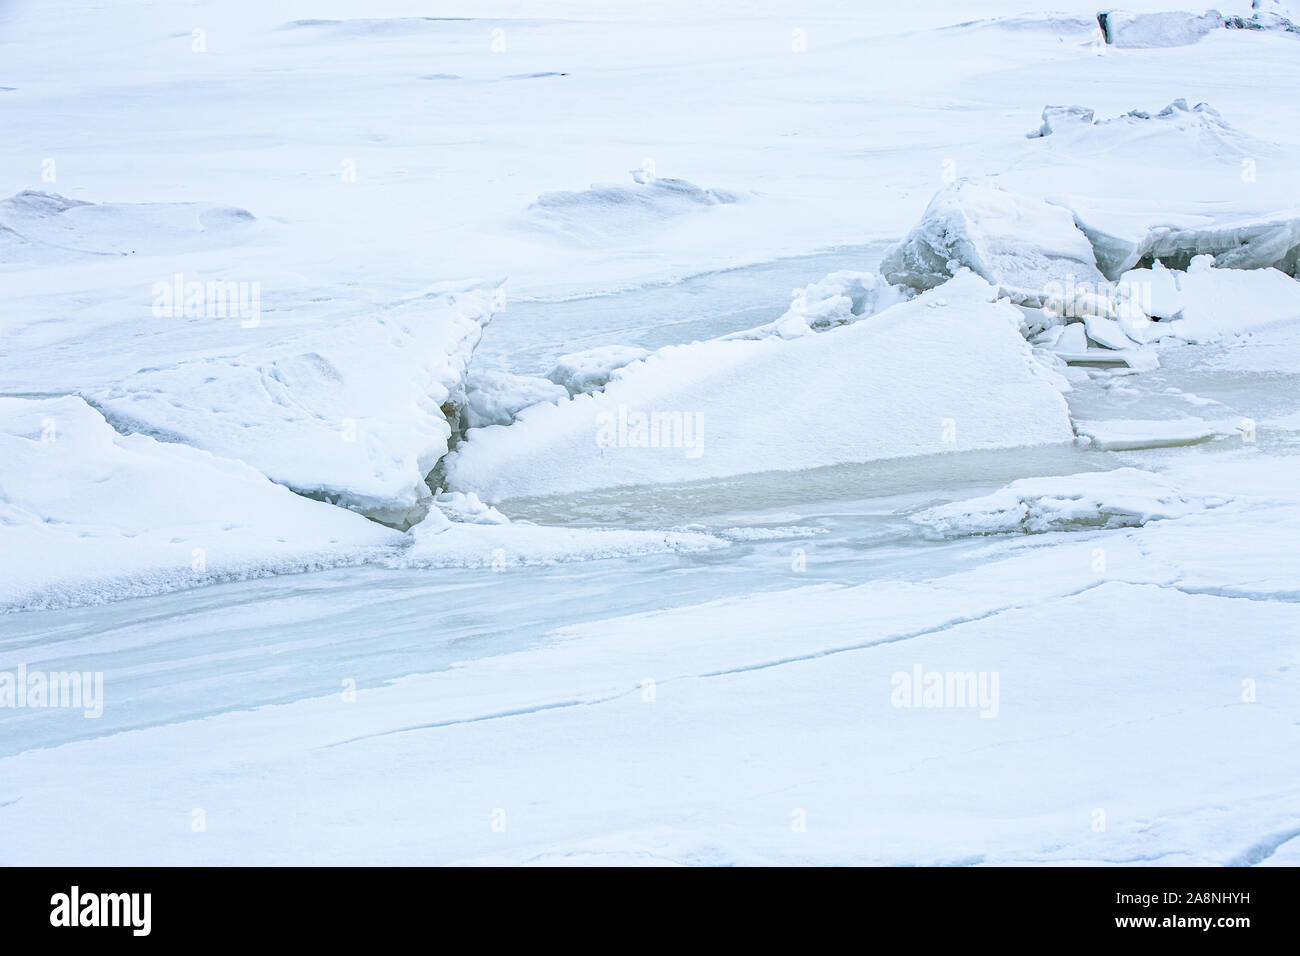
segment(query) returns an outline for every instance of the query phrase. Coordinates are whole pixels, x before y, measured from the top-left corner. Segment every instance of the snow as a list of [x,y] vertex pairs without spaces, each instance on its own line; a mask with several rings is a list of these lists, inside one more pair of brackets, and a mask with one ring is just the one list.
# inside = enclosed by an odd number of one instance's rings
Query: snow
[[[1300,626],[1296,604],[1193,593],[1178,582],[1182,562],[1231,568],[1215,549],[1185,551],[1164,535],[1194,518],[1105,533],[1106,571],[1088,557],[1100,539],[996,557],[973,570],[922,581],[803,588],[577,625],[532,650],[462,661],[448,669],[358,691],[67,744],[0,759],[9,860],[204,863],[302,858],[304,834],[331,833],[309,855],[322,864],[364,857],[382,863],[1046,863],[1147,861],[1206,865],[1232,863],[1293,817],[1288,799],[1295,685],[1275,670],[1285,658],[1274,637]],[[996,696],[943,706],[903,706],[897,689],[919,669],[923,674],[996,676]],[[322,772],[349,785],[331,788],[329,801],[291,799]],[[96,811],[85,811],[83,768],[93,758],[102,787]],[[40,837],[46,815],[65,821],[69,839],[51,842]],[[1294,545],[1274,516],[1264,542]],[[1254,675],[1264,704],[1243,699],[1243,680]],[[673,800],[682,772],[691,775],[691,800]],[[191,832],[191,803],[205,809],[206,830]],[[1195,737],[1195,752],[1155,741]],[[1027,764],[1035,765],[1034,788],[1017,783]],[[370,826],[378,806],[393,829]],[[778,792],[764,787],[776,771],[786,784]]]
[[654,532],[650,531],[547,527],[525,523],[491,520],[475,522],[458,513],[456,522],[449,521],[443,510],[447,505],[441,501],[422,522],[411,528],[412,543],[406,550],[388,560],[388,566],[395,568],[486,568],[498,573],[520,567],[668,553],[703,551],[726,547],[726,541],[710,535],[685,532]]
[[388,523],[404,526],[421,516],[429,495],[424,479],[446,452],[454,428],[447,418],[464,405],[464,381],[470,357],[492,312],[493,289],[482,285],[454,291],[437,291],[370,314],[360,315],[334,328],[287,336],[276,344],[255,346],[227,357],[188,361],[135,373],[114,386],[91,393],[94,401],[115,424],[186,442],[221,456],[242,460],[295,491],[328,500]]
[[[1019,0],[923,0],[906,8],[825,0],[770,5],[512,0],[489,8],[398,0],[119,6],[51,0],[5,7],[0,94],[9,118],[0,169],[0,575],[0,858],[5,863],[1013,864],[1266,865],[1294,861],[1300,556],[1300,329],[1295,310],[1300,109],[1295,4],[1230,0],[1217,15],[1128,0],[1102,39],[1095,4],[1037,13]],[[19,669],[104,672],[104,713],[7,707],[5,676]],[[974,700],[926,702],[927,677],[969,677]],[[642,433],[639,413],[674,430]]]
[[242,242],[259,229],[254,216],[246,210],[218,203],[93,203],[39,190],[24,190],[0,202],[0,264],[43,263],[103,256],[121,256],[165,252],[194,251]]
[[996,288],[965,271],[941,287],[859,322],[796,340],[714,341],[667,348],[627,371],[598,395],[581,396],[562,406],[540,406],[523,412],[515,426],[475,430],[447,461],[448,487],[475,492],[488,501],[642,484],[687,481],[765,471],[791,471],[828,465],[985,448],[1004,448],[1067,441],[1072,437],[1064,401],[1051,377],[1035,360],[1019,332],[1020,311],[998,299]]
[[707,211],[712,207],[735,203],[741,198],[735,192],[703,188],[682,179],[656,177],[651,169],[632,172],[633,183],[629,185],[596,184],[585,190],[572,192],[559,191],[543,194],[527,208],[526,218],[531,227],[578,244],[596,244],[654,232],[671,222]]
[[1300,320],[1300,282],[1273,268],[1249,270],[1211,267],[1214,259],[1199,256],[1192,260],[1187,272],[1157,268],[1150,270],[1131,270],[1122,276],[1121,285],[1143,295],[1149,287],[1150,316],[1166,320],[1147,328],[1146,334],[1152,338],[1171,336],[1190,342],[1211,342],[1227,336],[1239,335],[1275,324]]
[[1077,286],[1088,293],[1109,286],[1097,268],[1087,237],[1076,227],[1068,211],[990,184],[963,180],[939,191],[928,205],[920,223],[882,260],[881,273],[891,282],[924,291],[947,281],[957,267],[966,267],[998,287],[1016,303],[1037,307]]
[[1144,525],[1150,521],[1180,517],[1218,507],[1231,499],[1219,496],[1189,495],[1164,476],[1134,468],[1123,468],[1112,471],[1087,473],[1058,477],[1020,479],[989,495],[931,508],[913,515],[912,519],[943,537],[985,534],[1026,533],[1031,534],[1087,528],[1113,528]]
[[491,425],[509,425],[522,409],[544,402],[556,403],[568,400],[569,394],[567,389],[547,379],[530,376],[521,376],[498,370],[470,371],[465,389],[466,401],[462,417],[465,428],[476,428]]
[[913,289],[888,284],[879,274],[840,270],[800,290],[795,290],[792,305],[781,317],[765,325],[724,336],[727,340],[758,339],[774,336],[785,339],[795,338],[854,322],[907,300],[915,294]]
[[570,395],[593,392],[604,388],[618,370],[647,357],[650,353],[646,349],[627,346],[609,345],[600,346],[580,352],[562,355],[547,375],[548,379],[559,386],[563,386]]
[[0,398],[0,611],[105,601],[261,575],[299,571],[354,561],[401,540],[398,534],[344,510],[296,496],[244,464],[181,445],[162,443],[143,435],[118,435],[97,411],[76,396],[38,400]]

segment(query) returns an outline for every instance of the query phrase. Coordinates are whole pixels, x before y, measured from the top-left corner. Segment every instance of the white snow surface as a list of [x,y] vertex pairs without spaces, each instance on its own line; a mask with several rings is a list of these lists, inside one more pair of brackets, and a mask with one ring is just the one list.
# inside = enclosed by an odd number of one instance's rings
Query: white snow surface
[[[8,121],[0,171],[0,564],[0,863],[33,865],[253,863],[1278,865],[1297,861],[1300,550],[1300,324],[1291,320],[1299,238],[1300,62],[1294,4],[1225,0],[1221,20],[1159,0],[1126,0],[1106,45],[1094,6],[1071,0],[1047,14],[1014,0],[921,0],[906,7],[825,0],[773,4],[506,0],[498,4],[333,0],[136,5],[20,0],[0,9],[0,100]],[[103,715],[6,705],[6,677],[19,669],[104,673]],[[176,280],[256,288],[255,315],[156,314],[155,290]],[[600,446],[595,417],[626,412],[692,415],[687,447]],[[879,261],[911,239],[924,294],[901,304]],[[934,707],[901,691],[931,675],[974,679],[974,698]],[[426,468],[477,416],[516,423],[469,429],[445,491],[424,488]],[[1109,287],[1134,269],[1152,284],[1150,300]],[[533,378],[577,354],[561,385],[573,402]],[[914,230],[934,200],[957,231]],[[1075,289],[1031,309],[1043,286],[1074,277]],[[285,486],[406,525],[405,534]],[[963,255],[1019,307],[963,272]],[[509,276],[500,291],[466,281]]]

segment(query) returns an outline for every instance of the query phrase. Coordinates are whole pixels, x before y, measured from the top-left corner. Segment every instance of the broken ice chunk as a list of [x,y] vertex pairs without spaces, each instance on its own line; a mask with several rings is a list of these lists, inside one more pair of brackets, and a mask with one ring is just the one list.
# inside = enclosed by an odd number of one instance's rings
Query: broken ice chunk
[[593,392],[603,388],[611,379],[616,371],[643,359],[650,354],[646,349],[628,346],[608,345],[560,356],[555,365],[546,376],[550,381],[567,389],[571,395]]
[[1040,308],[1052,302],[1073,303],[1083,296],[1109,292],[1110,285],[1097,267],[1092,247],[1068,210],[988,184],[963,180],[941,190],[933,197],[918,226],[882,260],[881,272],[889,282],[924,291],[946,282],[961,267],[967,267],[993,284],[1016,304]]

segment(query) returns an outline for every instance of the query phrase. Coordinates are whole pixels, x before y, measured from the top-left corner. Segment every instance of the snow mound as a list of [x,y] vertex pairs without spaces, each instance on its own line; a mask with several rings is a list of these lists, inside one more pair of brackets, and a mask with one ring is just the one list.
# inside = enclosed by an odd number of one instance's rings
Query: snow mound
[[245,464],[184,446],[163,443],[142,435],[120,435],[84,400],[71,396],[53,399],[0,398],[0,611],[92,603],[185,588],[216,581],[319,568],[360,560],[373,550],[401,543],[401,535],[352,513],[294,495]]
[[1047,106],[1042,110],[1040,127],[1026,135],[1031,139],[1053,138],[1050,143],[1075,155],[1149,149],[1171,152],[1183,150],[1217,158],[1234,165],[1243,157],[1257,158],[1277,153],[1277,146],[1246,134],[1228,123],[1217,110],[1205,102],[1189,108],[1185,99],[1175,100],[1156,114],[1135,110],[1111,119],[1095,120],[1093,110],[1080,106]]
[[985,183],[962,180],[937,192],[919,223],[901,243],[890,250],[881,263],[881,273],[891,283],[919,290],[931,289],[948,280],[962,266],[997,286],[1001,293],[1022,306],[1041,307],[1064,289],[1105,287],[1109,284],[1098,270],[1091,245],[1068,210]]
[[1216,10],[1207,10],[1200,14],[1184,11],[1145,13],[1132,13],[1124,11],[1114,11],[1099,13],[1098,18],[1106,44],[1124,48],[1150,48],[1184,46],[1195,43],[1209,33],[1225,26],[1224,17]]
[[[449,520],[443,510],[453,498],[444,494],[427,517],[411,529],[412,544],[405,552],[387,559],[388,566],[401,568],[426,567],[489,568],[500,573],[517,567],[636,556],[659,553],[687,553],[726,547],[728,542],[708,534],[553,527],[503,521],[458,522]],[[473,511],[501,514],[483,505],[473,494],[459,499]]]
[[941,537],[1012,533],[1040,533],[1083,529],[1140,526],[1154,520],[1180,517],[1223,505],[1231,499],[1216,496],[1189,494],[1162,476],[1132,467],[1112,471],[1085,473],[1056,477],[1038,477],[1017,480],[992,494],[927,509],[912,516],[912,520]]
[[878,274],[853,271],[837,271],[795,293],[790,309],[775,321],[756,328],[733,333],[723,338],[730,340],[767,338],[773,336],[785,339],[795,338],[848,324],[910,299],[916,291],[903,286],[890,285]]
[[1281,323],[1300,320],[1300,282],[1273,268],[1249,270],[1211,267],[1212,257],[1195,257],[1186,272],[1166,269],[1158,261],[1152,269],[1126,271],[1118,287],[1153,318],[1163,320],[1145,326],[1143,333],[1148,341],[1171,336],[1191,343],[1205,343]]
[[543,402],[557,403],[569,399],[568,389],[547,379],[521,375],[495,370],[470,372],[466,386],[466,403],[462,418],[465,428],[477,428],[489,425],[509,425],[522,409]]
[[43,261],[98,255],[114,256],[164,254],[209,249],[238,243],[259,227],[254,216],[243,208],[211,203],[89,203],[42,191],[25,190],[0,202],[0,264]]
[[688,481],[766,471],[785,471],[952,451],[1045,444],[1074,440],[1064,399],[1019,332],[1020,311],[999,299],[995,287],[967,271],[942,287],[880,313],[872,319],[793,340],[713,341],[664,348],[608,384],[601,394],[580,396],[561,406],[540,405],[524,411],[515,425],[474,430],[445,463],[449,487],[477,492],[487,501],[653,483]]
[[333,328],[314,331],[232,355],[142,370],[93,396],[114,423],[194,445],[221,456],[242,460],[295,491],[335,503],[401,528],[422,516],[430,494],[424,479],[446,452],[465,401],[464,388],[467,364],[493,309],[493,290],[484,285],[450,291],[445,288]]
[[638,347],[612,345],[596,347],[579,352],[562,355],[547,375],[550,381],[565,388],[570,395],[592,392],[603,388],[614,376],[616,372],[651,355],[649,351]]
[[729,191],[703,188],[682,179],[656,178],[636,171],[631,185],[597,184],[586,190],[575,192],[562,191],[542,194],[527,210],[526,219],[534,227],[584,245],[611,241],[652,232],[679,219],[719,206],[739,202],[740,194]]

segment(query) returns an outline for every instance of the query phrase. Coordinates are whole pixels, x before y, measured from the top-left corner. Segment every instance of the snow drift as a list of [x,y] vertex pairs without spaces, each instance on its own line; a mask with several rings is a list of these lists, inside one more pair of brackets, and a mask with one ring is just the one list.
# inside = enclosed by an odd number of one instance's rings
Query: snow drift
[[254,216],[245,209],[216,203],[91,203],[41,191],[25,190],[0,202],[0,263],[48,262],[94,255],[169,254],[207,249],[234,244],[254,232],[259,227]]
[[740,199],[739,194],[730,191],[704,188],[682,179],[658,178],[643,172],[635,172],[632,185],[596,184],[586,190],[574,192],[560,191],[542,194],[527,210],[527,220],[533,226],[582,244],[617,240],[653,231],[672,222],[717,206],[735,203]]

